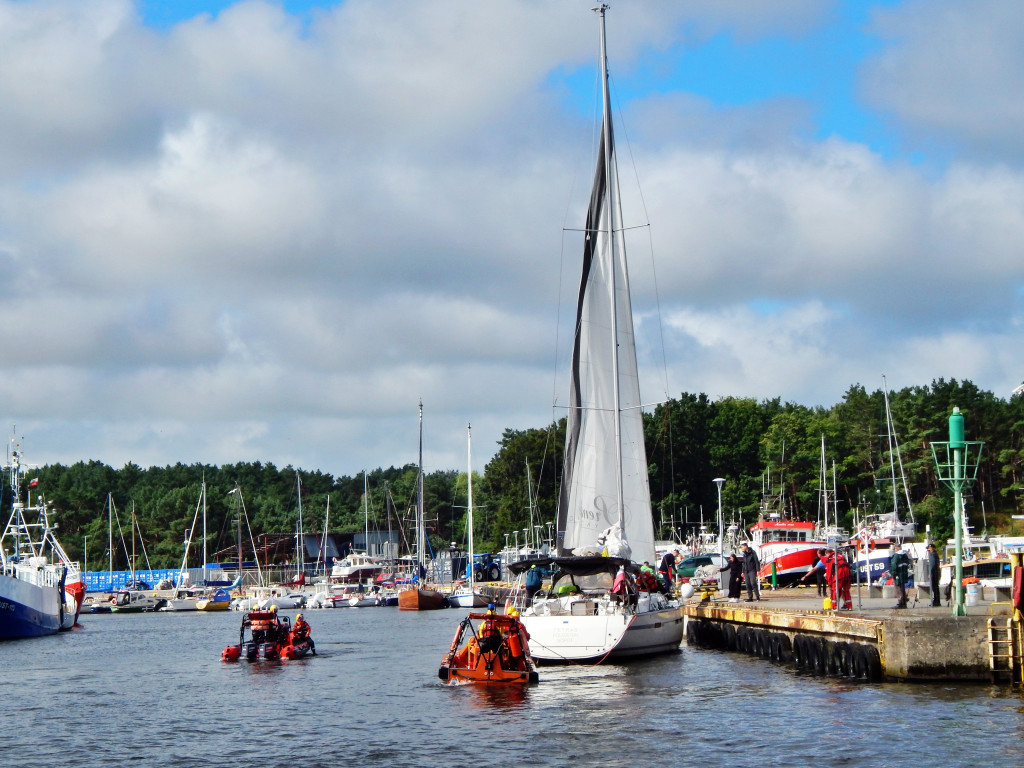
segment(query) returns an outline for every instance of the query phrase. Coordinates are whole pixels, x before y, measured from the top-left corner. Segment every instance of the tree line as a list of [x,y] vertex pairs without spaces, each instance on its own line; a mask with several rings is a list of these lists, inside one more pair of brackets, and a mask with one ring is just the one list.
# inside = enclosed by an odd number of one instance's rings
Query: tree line
[[[719,477],[724,520],[748,526],[769,508],[801,520],[818,520],[821,514],[823,444],[830,513],[850,532],[860,518],[893,509],[893,474],[901,503],[903,473],[919,532],[940,541],[953,535],[952,494],[940,481],[930,443],[948,441],[948,416],[956,406],[964,416],[968,440],[984,442],[975,483],[967,495],[967,509],[974,531],[1011,531],[1024,481],[1024,395],[1001,399],[967,381],[937,379],[927,386],[910,387],[888,394],[896,442],[890,442],[883,391],[853,385],[832,408],[804,406],[775,399],[760,400],[684,393],[644,414],[654,524],[660,538],[683,538],[703,522],[716,530]],[[138,568],[143,547],[153,569],[178,566],[205,482],[208,552],[225,552],[235,545],[237,487],[251,528],[257,534],[296,534],[300,502],[305,533],[363,531],[365,515],[371,530],[392,531],[395,539],[411,541],[417,466],[379,468],[364,475],[343,476],[258,462],[214,466],[198,464],[143,468],[131,463],[117,470],[97,461],[47,465],[37,470],[38,488],[53,505],[62,544],[72,558],[82,560],[87,542],[91,568],[107,567],[108,521],[115,518],[113,568],[124,569],[134,546]],[[546,539],[555,520],[565,424],[564,419],[543,427],[505,431],[482,476],[473,476],[476,549],[494,551],[537,534]],[[424,476],[424,508],[430,544],[436,550],[465,542],[466,472],[445,469]],[[4,488],[3,510],[10,511],[9,489]],[[197,558],[202,546],[194,543],[191,558]],[[893,471],[897,450],[902,470]]]

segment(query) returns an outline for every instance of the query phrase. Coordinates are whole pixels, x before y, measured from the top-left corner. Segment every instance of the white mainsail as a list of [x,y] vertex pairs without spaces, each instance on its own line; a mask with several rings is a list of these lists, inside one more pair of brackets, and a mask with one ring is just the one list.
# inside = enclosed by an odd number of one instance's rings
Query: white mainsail
[[560,555],[593,551],[631,557],[635,562],[654,561],[655,549],[627,266],[622,232],[621,211],[608,86],[607,63],[602,22],[601,58],[604,109],[600,145],[585,234],[582,277],[579,295],[571,371],[571,383],[563,479],[558,511],[558,551]]

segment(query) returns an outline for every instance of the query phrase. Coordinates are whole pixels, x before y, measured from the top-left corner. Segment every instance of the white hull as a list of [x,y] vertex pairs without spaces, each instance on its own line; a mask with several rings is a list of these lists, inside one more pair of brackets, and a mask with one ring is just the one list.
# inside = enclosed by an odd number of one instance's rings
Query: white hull
[[642,593],[636,613],[624,609],[620,603],[611,601],[607,596],[598,598],[582,595],[547,599],[537,602],[520,617],[530,636],[530,651],[535,659],[550,662],[562,662],[621,657],[652,655],[675,650],[681,643],[685,628],[682,607],[670,604],[662,595]]
[[669,607],[662,610],[630,615],[619,612],[602,615],[574,616],[523,616],[521,619],[530,635],[529,643],[531,655],[538,660],[550,662],[573,662],[595,659],[652,655],[672,651],[679,647],[684,633],[683,610],[679,607]]
[[465,590],[458,590],[448,595],[449,604],[454,607],[467,608],[480,607],[484,607],[489,604],[488,599],[475,591]]

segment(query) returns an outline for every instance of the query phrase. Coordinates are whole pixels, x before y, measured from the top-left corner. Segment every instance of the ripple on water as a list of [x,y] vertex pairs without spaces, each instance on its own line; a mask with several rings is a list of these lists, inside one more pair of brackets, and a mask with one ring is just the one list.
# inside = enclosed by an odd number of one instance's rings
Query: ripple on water
[[535,768],[652,763],[744,766],[801,765],[961,765],[1018,762],[1024,707],[1018,691],[987,686],[866,685],[811,677],[757,659],[690,648],[649,661],[598,666],[541,667],[539,685],[523,690],[441,685],[435,673],[463,611],[405,613],[390,608],[309,611],[319,656],[291,662],[222,663],[219,650],[238,639],[239,614],[87,615],[80,630],[47,638],[0,644],[7,687],[4,753],[21,755],[27,764],[48,763],[103,768],[146,765],[196,768],[250,766],[296,764],[308,768],[327,766],[480,766],[482,745],[495,745],[506,762]]

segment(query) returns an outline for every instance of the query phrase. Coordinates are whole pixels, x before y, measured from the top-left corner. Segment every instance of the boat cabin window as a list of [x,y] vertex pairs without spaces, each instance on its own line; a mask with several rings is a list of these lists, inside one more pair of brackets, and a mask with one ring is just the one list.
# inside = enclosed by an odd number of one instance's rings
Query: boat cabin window
[[552,592],[557,594],[561,587],[572,585],[579,587],[581,591],[606,591],[611,589],[613,582],[612,574],[605,572],[582,575],[573,575],[567,572],[563,572],[555,575],[552,586]]

